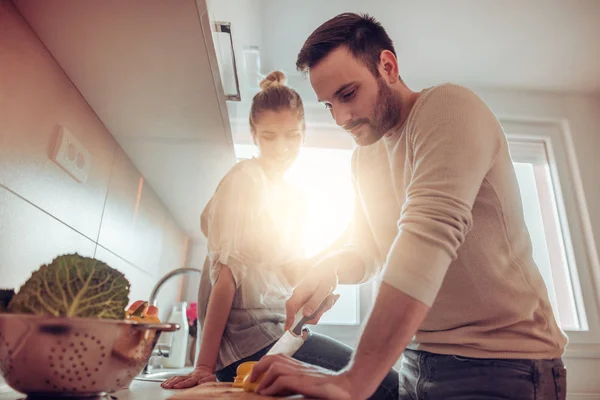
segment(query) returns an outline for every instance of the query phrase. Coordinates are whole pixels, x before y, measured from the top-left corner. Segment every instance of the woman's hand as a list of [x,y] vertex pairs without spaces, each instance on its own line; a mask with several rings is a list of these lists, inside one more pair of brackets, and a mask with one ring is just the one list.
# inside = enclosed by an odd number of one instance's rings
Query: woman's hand
[[220,265],[220,270],[217,278],[209,297],[204,325],[202,331],[199,353],[194,371],[188,375],[175,377],[169,379],[162,383],[162,387],[166,389],[179,389],[193,387],[207,382],[216,381],[214,373],[220,345],[233,299],[235,294],[235,282],[231,270],[225,265]]
[[173,377],[165,381],[160,386],[165,389],[181,389],[193,387],[207,382],[212,382],[216,381],[216,377],[213,370],[207,367],[199,365],[189,375]]

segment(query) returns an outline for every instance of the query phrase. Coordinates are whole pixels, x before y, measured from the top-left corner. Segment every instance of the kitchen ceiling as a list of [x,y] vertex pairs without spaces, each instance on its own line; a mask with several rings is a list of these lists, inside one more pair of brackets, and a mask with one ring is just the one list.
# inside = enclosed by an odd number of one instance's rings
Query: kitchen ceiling
[[294,72],[296,55],[306,38],[318,25],[339,13],[347,11],[367,12],[381,21],[395,43],[400,65],[400,72],[414,89],[448,81],[474,87],[499,87],[507,89],[580,92],[600,92],[600,1],[596,0],[397,0],[304,0],[300,2],[291,0],[262,0],[262,64],[265,69],[282,68],[289,73]]

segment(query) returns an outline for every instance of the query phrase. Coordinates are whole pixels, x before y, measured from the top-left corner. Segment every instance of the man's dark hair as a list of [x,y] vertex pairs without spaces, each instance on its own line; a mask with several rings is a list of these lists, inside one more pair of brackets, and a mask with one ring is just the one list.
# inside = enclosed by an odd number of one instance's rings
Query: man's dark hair
[[325,22],[314,31],[305,42],[298,55],[296,66],[299,71],[306,73],[332,51],[344,45],[353,55],[367,66],[375,76],[379,76],[378,69],[381,51],[388,50],[396,55],[392,41],[381,24],[374,18],[366,14],[343,13]]

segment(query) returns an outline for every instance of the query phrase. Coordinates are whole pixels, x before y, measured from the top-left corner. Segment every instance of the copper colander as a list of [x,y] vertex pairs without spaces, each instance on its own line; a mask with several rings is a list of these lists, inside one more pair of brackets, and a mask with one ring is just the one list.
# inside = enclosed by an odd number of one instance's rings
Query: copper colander
[[122,320],[109,320],[85,318],[65,318],[18,314],[0,314],[0,371],[7,384],[19,392],[36,397],[85,397],[100,396],[128,387],[133,379],[140,373],[148,361],[161,333],[176,331],[180,327],[175,324],[145,324]]

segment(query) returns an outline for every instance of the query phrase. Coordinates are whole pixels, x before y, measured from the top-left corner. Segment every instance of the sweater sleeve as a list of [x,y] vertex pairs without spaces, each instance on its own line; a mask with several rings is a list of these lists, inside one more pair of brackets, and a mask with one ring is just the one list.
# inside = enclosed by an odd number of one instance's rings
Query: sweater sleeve
[[[387,256],[383,280],[399,290],[429,306],[433,304],[450,263],[457,257],[457,252],[472,224],[472,208],[483,181],[493,165],[500,150],[503,134],[498,121],[486,104],[468,89],[451,85],[443,85],[427,93],[407,130],[407,168],[411,168],[409,182],[400,182],[405,176],[396,176],[396,188],[406,188],[405,200],[398,223],[398,233]],[[404,155],[392,154],[392,166],[395,161],[404,163]]]

